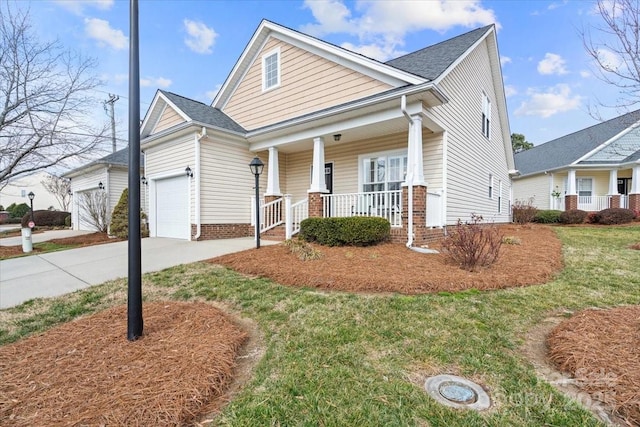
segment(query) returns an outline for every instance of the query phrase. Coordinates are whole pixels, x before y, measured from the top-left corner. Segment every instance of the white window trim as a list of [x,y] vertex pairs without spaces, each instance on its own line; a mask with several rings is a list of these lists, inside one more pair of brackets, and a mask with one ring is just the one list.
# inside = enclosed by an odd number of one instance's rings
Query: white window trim
[[[262,91],[265,92],[278,88],[281,84],[281,60],[280,47],[278,47],[262,55]],[[276,54],[277,66],[277,83],[271,86],[266,87],[266,72],[265,65],[266,59]]]
[[579,180],[591,180],[591,196],[582,196],[585,197],[592,197],[594,196],[595,188],[595,178],[592,176],[576,176],[576,193],[580,198]]
[[494,200],[495,190],[494,182],[494,178],[493,174],[489,174],[489,198],[490,200]]
[[499,190],[498,197],[498,213],[502,213],[502,203],[503,185],[502,180],[498,180],[498,192]]
[[482,110],[481,112],[485,117],[488,122],[485,131],[482,131],[485,125],[484,118],[481,128],[482,133],[487,139],[491,139],[491,101],[486,92],[483,89],[482,94]]
[[378,152],[363,154],[358,156],[358,192],[363,192],[363,187],[365,183],[364,174],[363,160],[368,158],[377,157],[385,157],[408,156],[408,150],[391,150],[387,151]]

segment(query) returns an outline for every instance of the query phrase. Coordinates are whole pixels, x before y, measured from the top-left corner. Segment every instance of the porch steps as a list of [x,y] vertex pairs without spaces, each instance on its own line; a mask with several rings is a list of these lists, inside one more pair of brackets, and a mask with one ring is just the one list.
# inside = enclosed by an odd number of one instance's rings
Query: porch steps
[[285,226],[286,225],[282,224],[261,233],[260,235],[262,239],[277,241],[286,241],[286,231]]

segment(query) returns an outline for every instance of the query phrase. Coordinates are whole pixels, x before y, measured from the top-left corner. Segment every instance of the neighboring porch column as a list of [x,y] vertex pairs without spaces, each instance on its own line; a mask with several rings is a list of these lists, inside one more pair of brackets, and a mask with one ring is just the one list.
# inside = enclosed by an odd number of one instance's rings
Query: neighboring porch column
[[609,198],[609,208],[620,208],[620,194],[618,193],[617,182],[617,169],[610,170],[609,185],[609,190],[608,194]]
[[567,186],[567,193],[565,197],[565,209],[566,211],[578,209],[578,197],[576,189],[576,172],[573,168],[568,171]]
[[[412,122],[410,122],[408,136],[407,174],[402,193],[403,201],[402,221],[403,227],[407,234],[407,244],[422,244],[426,242],[427,187],[424,177],[424,166],[422,132],[422,117],[418,115],[411,116]],[[409,206],[409,191],[411,191],[412,199],[412,207]]]
[[424,178],[424,170],[422,131],[422,118],[419,114],[411,117],[413,121],[410,125],[409,129],[408,148],[407,184],[421,185],[425,185]]
[[280,189],[279,182],[279,170],[278,155],[278,151],[276,147],[270,147],[269,152],[267,186],[265,194],[265,198],[272,196],[277,196],[272,198],[272,200],[279,198],[282,196]]
[[308,191],[308,213],[309,217],[323,217],[323,205],[321,195],[328,192],[326,186],[324,168],[325,163],[324,148],[324,139],[321,137],[314,138],[313,159],[311,187]]
[[633,165],[632,173],[632,177],[631,190],[629,193],[629,209],[636,211],[640,211],[640,164]]

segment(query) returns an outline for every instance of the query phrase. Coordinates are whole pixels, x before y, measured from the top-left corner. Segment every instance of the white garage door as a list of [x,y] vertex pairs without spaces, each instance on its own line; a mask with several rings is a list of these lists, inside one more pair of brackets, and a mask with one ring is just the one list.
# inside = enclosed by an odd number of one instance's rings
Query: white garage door
[[189,239],[190,231],[189,218],[188,177],[184,176],[157,180],[155,185],[156,191],[156,233],[157,237],[164,237],[184,239]]
[[[96,219],[92,217],[91,211],[93,210],[95,216],[99,211],[99,207],[95,204],[101,201],[93,194],[95,190],[78,191],[74,196],[76,200],[76,211],[77,229],[88,231],[98,231],[98,227],[96,227]],[[93,206],[92,209],[89,205]]]

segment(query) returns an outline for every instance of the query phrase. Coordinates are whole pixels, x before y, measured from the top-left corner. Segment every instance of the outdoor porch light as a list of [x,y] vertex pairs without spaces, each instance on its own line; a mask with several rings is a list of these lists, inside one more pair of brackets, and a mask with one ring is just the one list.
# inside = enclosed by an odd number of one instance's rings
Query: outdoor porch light
[[148,185],[148,182],[145,176],[142,176],[141,179],[141,183],[144,185]]
[[252,160],[249,165],[251,171],[254,175],[255,179],[255,207],[256,217],[255,224],[256,244],[256,248],[259,249],[260,247],[260,210],[259,187],[259,177],[263,170],[264,164],[257,155]]
[[98,185],[98,187],[100,190],[104,190],[104,188],[105,188],[103,183],[100,181]]
[[185,169],[185,172],[187,176],[188,177],[192,178],[193,177],[193,173],[190,167],[188,165]]
[[339,141],[340,141],[342,135],[340,134],[335,134],[334,136],[333,134],[334,141],[338,142]]

